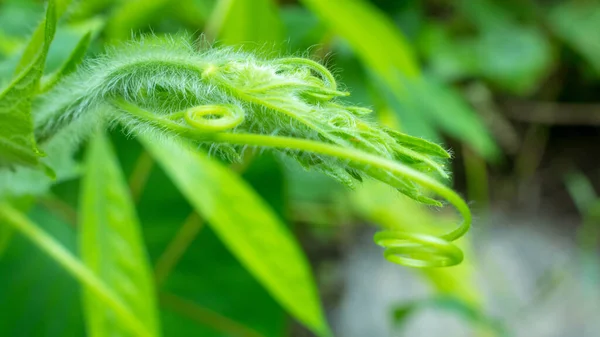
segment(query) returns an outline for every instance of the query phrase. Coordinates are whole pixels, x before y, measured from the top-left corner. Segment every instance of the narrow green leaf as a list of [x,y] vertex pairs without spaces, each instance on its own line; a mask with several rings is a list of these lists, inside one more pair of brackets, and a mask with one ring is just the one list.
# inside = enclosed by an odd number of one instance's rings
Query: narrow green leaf
[[[56,5],[56,1],[52,0],[48,2],[44,21],[41,22],[33,33],[30,40],[25,48],[17,66],[15,70],[15,77],[19,77],[23,73],[30,71],[30,68],[35,67],[36,63],[38,68],[43,68],[43,62],[40,65],[38,59],[41,57],[45,60],[45,54],[54,36],[55,31],[58,18]],[[42,73],[44,69],[39,69]]]
[[[80,245],[82,260],[117,295],[139,321],[143,323],[151,336],[158,336],[160,330],[157,317],[155,293],[148,260],[140,230],[140,225],[124,178],[109,142],[104,135],[98,135],[91,142],[86,164],[86,172],[82,185]],[[113,312],[101,302],[91,292],[86,292],[84,297],[86,321],[89,335],[99,337],[119,335],[129,335],[126,328],[115,320]]]
[[214,37],[218,37],[220,41],[231,45],[235,44],[252,43],[252,47],[260,47],[265,43],[271,43],[280,42],[283,37],[283,24],[279,16],[275,2],[272,0],[221,0],[213,12],[207,27],[208,33]]
[[[397,86],[401,85],[396,77],[397,70],[409,78],[416,78],[420,77],[420,71],[411,47],[403,36],[394,25],[391,20],[373,6],[362,0],[332,0],[328,1],[314,0],[302,0],[304,4],[316,14],[349,43],[359,58],[373,70],[388,82],[393,83]],[[356,24],[358,19],[361,24]]]
[[45,92],[49,90],[56,84],[64,77],[76,70],[77,66],[82,62],[85,55],[90,44],[92,35],[91,36],[91,32],[87,32],[81,39],[73,50],[64,64],[56,71],[48,76],[45,80],[42,85],[41,92]]
[[329,330],[321,309],[317,292],[308,262],[296,240],[265,202],[240,177],[217,162],[183,144],[170,140],[158,143],[153,137],[140,135],[142,142],[170,177],[184,196],[201,215],[209,221],[211,227],[230,250],[240,261],[263,285],[279,303],[295,317],[320,336],[330,336]]
[[0,124],[2,128],[0,134],[0,167],[18,165],[34,167],[39,164],[39,158],[42,154],[37,148],[34,137],[31,113],[31,102],[38,89],[44,66],[47,53],[55,32],[57,16],[54,1],[49,1],[45,20],[35,32],[19,63],[15,77],[5,90],[0,93]]
[[[487,159],[493,159],[497,154],[497,147],[473,110],[458,97],[450,94],[448,90],[443,90],[444,94],[439,98],[427,92],[433,86],[428,80],[423,78],[413,50],[400,31],[388,17],[374,6],[363,0],[301,0],[304,4],[347,41],[355,53],[374,74],[383,81],[400,105],[411,109],[410,113],[421,117],[417,128],[424,129],[427,123],[431,123],[441,130],[450,133],[458,139],[469,144]],[[455,132],[454,124],[447,121],[448,117],[468,122],[460,127],[471,131],[467,133]],[[445,122],[439,124],[437,119],[446,115]],[[436,101],[436,105],[429,102]]]

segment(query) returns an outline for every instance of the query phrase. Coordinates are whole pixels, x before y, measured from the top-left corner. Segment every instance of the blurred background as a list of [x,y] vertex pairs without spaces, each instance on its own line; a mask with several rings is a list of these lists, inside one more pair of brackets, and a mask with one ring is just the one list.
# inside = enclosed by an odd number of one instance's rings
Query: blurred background
[[[457,336],[600,337],[600,265],[598,247],[600,228],[600,158],[597,150],[600,139],[600,1],[496,0],[84,0],[75,2],[61,22],[47,59],[47,72],[59,67],[88,31],[94,35],[88,57],[141,33],[165,34],[185,31],[217,45],[232,45],[269,56],[296,55],[323,61],[351,94],[352,103],[373,108],[375,119],[405,132],[435,141],[452,150],[452,186],[468,200],[476,216],[473,229],[459,244],[467,257],[460,266],[442,269],[411,269],[388,263],[371,238],[378,227],[396,226],[409,231],[440,233],[453,219],[452,212],[422,209],[386,187],[368,182],[353,192],[325,176],[305,171],[283,158],[265,153],[235,168],[288,223],[310,259],[328,320],[336,336],[348,337],[383,336]],[[313,336],[308,330],[293,321],[217,239],[137,142],[115,131],[111,136],[135,198],[160,297],[164,336]],[[2,251],[0,262],[0,336],[85,336],[77,283],[26,240],[17,236]],[[33,0],[0,0],[0,84],[9,79],[29,36],[43,16],[45,2]],[[74,248],[79,179],[54,185],[51,195],[43,197],[30,216],[65,245]]]

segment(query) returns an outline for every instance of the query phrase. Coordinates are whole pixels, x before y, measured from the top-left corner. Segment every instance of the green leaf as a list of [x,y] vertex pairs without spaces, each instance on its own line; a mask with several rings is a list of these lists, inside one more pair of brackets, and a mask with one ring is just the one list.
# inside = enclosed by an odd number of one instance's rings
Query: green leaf
[[[157,317],[155,293],[148,259],[141,235],[139,222],[124,178],[109,142],[104,135],[98,135],[91,142],[86,164],[86,174],[83,180],[81,199],[81,219],[80,248],[82,260],[119,297],[137,319],[142,322],[151,336],[161,335]],[[93,294],[86,290],[84,298],[86,319],[89,335],[101,337],[116,335],[129,335],[126,328],[116,323],[113,313]]]
[[56,5],[56,1],[52,0],[48,2],[44,21],[41,22],[33,33],[31,38],[24,50],[23,53],[15,70],[15,77],[19,77],[25,73],[33,71],[35,73],[43,73],[43,68],[46,55],[55,33],[57,24],[58,16]]
[[420,77],[420,71],[411,47],[389,18],[367,2],[360,0],[332,0],[328,1],[316,0],[303,0],[302,2],[348,42],[359,58],[374,71],[389,83],[393,83],[396,87],[401,85],[396,77],[396,71],[400,71],[406,78],[416,78]]
[[[394,105],[409,109],[409,113],[413,116],[410,121],[414,128],[420,130],[428,130],[428,124],[432,124],[438,129],[449,133],[469,145],[487,159],[494,159],[499,151],[486,129],[479,120],[476,114],[459,96],[453,95],[446,88],[435,86],[423,77],[412,48],[399,30],[386,15],[368,2],[361,0],[303,0],[302,2],[348,42],[355,53],[376,76],[376,81],[381,80],[393,95]],[[447,121],[448,118],[455,118],[466,123],[461,125],[462,130],[471,130],[467,133],[456,132],[454,124]],[[432,87],[444,95],[438,97],[427,92]],[[446,122],[437,122],[440,117],[445,117]],[[402,111],[397,111],[402,123]],[[437,101],[433,105],[431,101]],[[410,132],[414,130],[404,130]],[[419,120],[414,119],[418,116]]]
[[595,33],[600,30],[600,4],[596,1],[567,1],[553,7],[549,13],[548,20],[551,29],[568,45],[585,58],[596,72],[596,74],[600,74],[600,40]]
[[309,265],[301,249],[290,232],[263,200],[238,176],[220,164],[201,153],[173,140],[159,142],[151,137],[140,135],[142,142],[171,178],[184,196],[192,205],[210,224],[212,228],[229,249],[240,261],[263,285],[280,304],[299,320],[320,336],[330,336],[329,330],[321,309],[318,296]]
[[33,132],[33,125],[31,113],[31,106],[32,100],[38,89],[44,66],[47,53],[55,32],[57,19],[54,1],[49,1],[45,20],[35,32],[19,63],[15,77],[5,90],[0,93],[0,125],[2,125],[2,133],[0,133],[0,167],[18,165],[34,167],[39,165],[39,157],[43,155],[37,148]]
[[56,71],[48,76],[42,85],[41,92],[45,92],[51,89],[55,85],[64,77],[76,70],[77,66],[82,62],[85,55],[90,44],[92,35],[90,31],[81,38],[73,50],[64,64]]
[[[262,47],[264,43],[271,43],[280,42],[283,37],[283,24],[279,16],[275,2],[272,0],[221,0],[213,12],[208,24],[207,31],[214,37],[218,37],[223,43],[231,45],[247,43],[245,47]],[[251,42],[251,46],[247,44]]]
[[[138,209],[143,210],[139,215],[143,227],[148,251],[155,269],[155,276],[158,283],[157,289],[161,295],[175,295],[189,305],[173,307],[161,300],[161,324],[164,336],[179,337],[201,336],[206,337],[242,336],[251,337],[283,337],[290,320],[283,308],[276,302],[250,272],[246,270],[217,237],[212,229],[198,216],[190,216],[191,210],[189,205],[161,168],[154,166],[139,201]],[[246,173],[256,172],[255,176],[246,176],[253,186],[261,185],[260,195],[277,211],[283,198],[283,191],[278,195],[272,191],[283,178],[282,173],[278,173],[254,160],[249,168],[244,169]],[[111,138],[125,173],[134,171],[142,149],[126,135],[116,132]],[[216,313],[226,319],[214,319],[214,315],[201,314],[206,311]],[[245,326],[248,333],[232,332],[241,326]],[[258,174],[268,172],[270,179],[265,183],[264,175]],[[199,308],[199,314],[190,309],[193,304]],[[194,226],[200,226],[199,231],[189,231]],[[190,218],[198,219],[190,227]],[[256,159],[268,157],[263,155]],[[258,333],[253,335],[250,331]]]

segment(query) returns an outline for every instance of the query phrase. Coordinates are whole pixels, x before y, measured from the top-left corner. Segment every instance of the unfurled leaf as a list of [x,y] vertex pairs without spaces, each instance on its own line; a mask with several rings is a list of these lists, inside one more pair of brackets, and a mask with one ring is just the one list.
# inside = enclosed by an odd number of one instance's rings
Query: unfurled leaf
[[[151,336],[159,336],[160,330],[157,318],[155,293],[148,260],[140,230],[140,226],[127,185],[108,141],[104,135],[98,135],[91,142],[86,164],[86,174],[83,180],[81,200],[81,209],[80,250],[83,261],[122,301],[136,318],[145,326]],[[87,291],[84,296],[86,321],[89,335],[98,337],[111,336],[129,336],[128,330],[115,319],[115,314],[91,293]]]
[[188,146],[171,140],[159,141],[151,137],[141,135],[142,142],[163,168],[195,210],[207,220],[212,228],[228,248],[288,312],[320,336],[329,336],[329,329],[323,315],[310,267],[301,249],[288,229],[262,199],[238,176],[220,164]]
[[32,100],[39,87],[39,82],[43,72],[46,56],[55,32],[57,16],[54,1],[49,1],[45,20],[35,32],[19,63],[15,76],[6,89],[0,93],[0,167],[19,165],[34,167],[39,164],[39,158],[42,154],[37,148],[34,137],[31,113],[31,106]]

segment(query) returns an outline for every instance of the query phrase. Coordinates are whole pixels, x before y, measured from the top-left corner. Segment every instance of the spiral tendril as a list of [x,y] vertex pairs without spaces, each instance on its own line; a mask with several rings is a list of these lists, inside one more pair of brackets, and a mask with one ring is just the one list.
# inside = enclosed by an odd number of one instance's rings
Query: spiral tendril
[[388,230],[377,232],[374,236],[375,243],[385,248],[384,253],[384,257],[391,262],[406,266],[423,268],[426,267],[446,267],[459,264],[463,259],[463,252],[455,245],[449,241],[442,238],[431,235],[398,231],[391,231]]
[[185,121],[198,130],[209,132],[218,132],[233,129],[244,121],[245,113],[241,107],[231,104],[224,104],[222,105],[204,105],[190,108],[185,111]]

